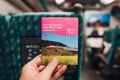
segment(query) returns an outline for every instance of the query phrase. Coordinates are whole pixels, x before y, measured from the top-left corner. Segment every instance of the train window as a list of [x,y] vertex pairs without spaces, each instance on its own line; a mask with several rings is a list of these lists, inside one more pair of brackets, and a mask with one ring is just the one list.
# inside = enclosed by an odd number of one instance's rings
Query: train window
[[114,58],[113,63],[113,67],[120,67],[120,47],[118,48],[116,48],[115,54],[113,60]]

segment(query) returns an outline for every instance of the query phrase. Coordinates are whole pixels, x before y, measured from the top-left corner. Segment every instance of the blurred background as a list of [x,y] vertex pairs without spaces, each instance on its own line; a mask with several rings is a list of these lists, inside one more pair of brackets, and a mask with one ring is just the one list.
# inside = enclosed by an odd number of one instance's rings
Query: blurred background
[[[41,52],[40,47],[41,43],[40,36],[40,22],[41,22],[40,18],[46,14],[49,16],[74,16],[78,15],[80,19],[79,23],[81,28],[80,29],[80,53],[79,66],[77,67],[81,68],[78,70],[79,76],[80,77],[76,77],[76,73],[71,71],[60,78],[59,80],[120,80],[120,0],[0,0],[0,70],[0,80],[18,80],[21,71],[21,67],[27,62],[37,55]],[[29,48],[25,47],[29,45]],[[68,77],[72,75],[74,76],[72,77]]]

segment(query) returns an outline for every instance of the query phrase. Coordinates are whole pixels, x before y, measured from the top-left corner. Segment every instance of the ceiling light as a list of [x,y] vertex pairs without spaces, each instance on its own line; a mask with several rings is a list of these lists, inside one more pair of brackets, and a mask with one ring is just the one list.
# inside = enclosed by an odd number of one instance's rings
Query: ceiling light
[[66,1],[64,0],[55,0],[56,4],[60,5]]
[[115,0],[100,0],[101,3],[105,5],[107,5],[113,2]]

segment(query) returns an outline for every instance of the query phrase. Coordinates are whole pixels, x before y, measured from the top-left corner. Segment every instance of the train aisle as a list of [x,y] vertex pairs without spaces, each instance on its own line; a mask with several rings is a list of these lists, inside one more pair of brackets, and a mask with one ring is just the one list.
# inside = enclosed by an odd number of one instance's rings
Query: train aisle
[[84,60],[83,64],[84,62],[83,67],[81,77],[81,79],[79,80],[103,80],[99,75],[98,77],[95,73],[95,70],[92,70],[90,67],[90,65],[88,59],[87,52],[84,56]]

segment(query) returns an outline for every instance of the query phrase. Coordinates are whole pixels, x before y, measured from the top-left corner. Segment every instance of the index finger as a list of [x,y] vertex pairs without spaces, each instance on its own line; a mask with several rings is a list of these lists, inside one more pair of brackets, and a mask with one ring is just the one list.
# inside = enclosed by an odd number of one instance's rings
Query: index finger
[[55,58],[51,60],[46,67],[42,72],[50,76],[51,76],[57,67],[58,63],[57,59]]

